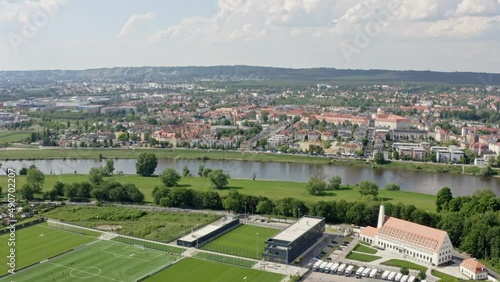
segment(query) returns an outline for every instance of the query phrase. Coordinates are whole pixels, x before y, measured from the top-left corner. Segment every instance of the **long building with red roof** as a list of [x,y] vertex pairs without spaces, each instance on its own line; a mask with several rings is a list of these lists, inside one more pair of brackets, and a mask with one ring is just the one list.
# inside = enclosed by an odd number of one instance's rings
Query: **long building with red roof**
[[445,263],[451,260],[453,247],[448,235],[446,231],[433,228],[407,221],[392,217],[385,216],[384,207],[381,205],[377,228],[369,226],[361,230],[360,237],[362,241],[369,243],[380,248],[400,253],[406,258],[412,259],[419,262],[437,266]]

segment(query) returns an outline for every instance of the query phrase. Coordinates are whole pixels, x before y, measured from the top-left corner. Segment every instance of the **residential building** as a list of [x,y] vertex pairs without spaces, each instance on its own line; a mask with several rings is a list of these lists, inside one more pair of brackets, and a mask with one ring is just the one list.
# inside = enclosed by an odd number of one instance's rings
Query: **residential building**
[[325,131],[323,132],[322,132],[321,136],[321,140],[324,141],[333,141],[334,139],[334,134],[330,131]]
[[488,274],[486,266],[478,261],[477,259],[473,258],[470,258],[463,260],[459,268],[461,273],[469,279],[477,280],[488,279]]
[[475,158],[474,161],[474,165],[477,166],[484,166],[488,165],[488,161],[486,159],[482,158]]
[[277,149],[289,139],[284,135],[275,135],[268,138],[267,143],[267,148],[272,149]]
[[411,120],[397,115],[389,114],[377,114],[376,118],[375,119],[375,127],[381,128],[398,129],[409,129],[411,125]]

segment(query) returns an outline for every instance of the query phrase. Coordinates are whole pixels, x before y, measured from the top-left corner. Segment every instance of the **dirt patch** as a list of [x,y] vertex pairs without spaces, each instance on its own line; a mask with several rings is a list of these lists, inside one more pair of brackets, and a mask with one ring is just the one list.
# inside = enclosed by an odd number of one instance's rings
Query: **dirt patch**
[[94,227],[99,230],[108,231],[114,231],[122,229],[122,226],[120,225],[101,225]]

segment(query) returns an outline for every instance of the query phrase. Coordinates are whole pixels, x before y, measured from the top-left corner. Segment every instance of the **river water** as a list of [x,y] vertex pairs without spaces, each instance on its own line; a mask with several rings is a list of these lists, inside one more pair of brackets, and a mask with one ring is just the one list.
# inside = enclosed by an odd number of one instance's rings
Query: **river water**
[[[479,189],[490,188],[498,195],[500,195],[500,178],[487,178],[475,176],[441,173],[387,169],[381,169],[343,165],[320,165],[296,163],[282,163],[260,162],[226,160],[222,161],[210,160],[203,161],[199,160],[160,159],[155,173],[158,174],[166,168],[175,168],[179,173],[186,164],[189,168],[192,174],[196,175],[199,167],[202,164],[211,169],[222,169],[230,174],[232,178],[245,178],[250,179],[255,172],[257,179],[294,181],[292,182],[307,182],[311,175],[319,175],[327,178],[337,175],[341,177],[343,183],[356,184],[363,180],[369,180],[377,183],[380,188],[389,183],[394,183],[400,185],[402,190],[431,194],[437,193],[442,187],[447,186],[452,189],[453,195],[458,196],[470,195]],[[2,168],[10,167],[19,170],[24,166],[35,165],[46,174],[63,174],[74,173],[85,174],[89,172],[90,168],[105,165],[106,160],[83,159],[75,160],[46,160],[24,161],[2,161]],[[121,171],[125,174],[135,174],[135,159],[116,159],[115,164],[115,172]]]

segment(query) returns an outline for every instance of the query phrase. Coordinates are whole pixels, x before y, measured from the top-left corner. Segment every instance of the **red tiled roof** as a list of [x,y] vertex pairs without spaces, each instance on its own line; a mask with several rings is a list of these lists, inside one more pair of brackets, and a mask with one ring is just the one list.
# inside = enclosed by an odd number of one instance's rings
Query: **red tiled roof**
[[439,251],[447,235],[445,231],[440,230],[392,217],[388,217],[379,232],[379,235],[404,241],[408,243],[434,251]]
[[461,264],[459,265],[467,269],[476,273],[486,272],[486,266],[478,261],[478,260],[473,258],[470,258],[463,260]]
[[395,122],[410,122],[411,120],[397,115],[389,114],[378,114],[376,119],[375,119],[376,121]]
[[378,230],[379,229],[369,226],[367,226],[361,230],[361,235],[363,235],[367,237],[374,238],[376,234],[377,236]]

